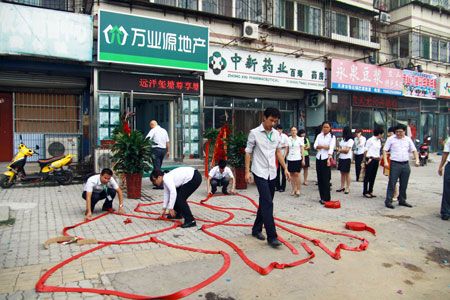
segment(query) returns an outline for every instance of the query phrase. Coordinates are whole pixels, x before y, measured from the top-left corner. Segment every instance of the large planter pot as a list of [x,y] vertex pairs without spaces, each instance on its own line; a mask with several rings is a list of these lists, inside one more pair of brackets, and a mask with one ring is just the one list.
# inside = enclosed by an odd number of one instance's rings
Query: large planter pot
[[236,185],[236,189],[247,189],[247,183],[245,180],[245,168],[235,168],[235,175]]
[[135,174],[126,174],[126,175],[127,197],[131,199],[137,199],[141,198],[142,178],[142,174],[138,173]]

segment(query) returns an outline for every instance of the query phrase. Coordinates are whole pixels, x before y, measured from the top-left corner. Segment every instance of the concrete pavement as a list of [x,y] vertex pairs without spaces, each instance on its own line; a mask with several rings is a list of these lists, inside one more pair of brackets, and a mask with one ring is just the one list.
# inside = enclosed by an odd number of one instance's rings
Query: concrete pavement
[[[393,211],[384,207],[384,199],[387,180],[379,169],[374,193],[379,197],[371,199],[362,198],[362,183],[352,182],[350,194],[332,192],[332,198],[341,200],[342,208],[337,210],[323,208],[318,202],[318,190],[314,184],[315,170],[310,169],[309,186],[303,186],[301,198],[290,197],[288,192],[275,194],[275,213],[277,217],[325,229],[346,232],[343,224],[347,221],[362,221],[377,229],[376,238],[367,232],[357,233],[370,241],[369,248],[364,252],[342,252],[342,260],[333,260],[320,249],[309,243],[316,256],[311,263],[284,270],[275,270],[267,276],[261,276],[246,266],[230,247],[195,229],[178,229],[157,235],[169,243],[209,249],[222,249],[232,256],[231,268],[217,281],[188,297],[190,299],[270,299],[274,297],[285,299],[361,299],[397,298],[416,299],[444,299],[450,297],[450,222],[439,219],[439,210],[442,192],[442,178],[437,176],[438,156],[427,167],[413,168],[408,189],[408,200],[415,208],[396,207]],[[62,228],[82,221],[85,203],[80,196],[82,185],[63,186],[19,187],[0,191],[0,205],[10,205],[15,221],[14,225],[0,225],[0,298],[15,299],[109,299],[114,297],[85,293],[35,293],[33,288],[41,274],[59,262],[96,245],[68,245],[52,244],[47,251],[42,245],[47,239],[60,235]],[[179,250],[152,243],[106,247],[71,263],[55,273],[46,283],[61,286],[97,287],[151,295],[164,295],[197,283],[211,274],[221,266],[221,259]],[[134,219],[130,224],[123,224],[123,217],[110,215],[72,230],[70,234],[101,240],[115,240],[164,227],[164,222]],[[273,261],[290,261],[298,259],[285,248],[274,250],[251,237],[249,227],[219,227],[213,231],[239,245],[253,259],[264,266]],[[131,213],[138,203],[150,203],[161,200],[162,191],[154,191],[145,179],[145,200],[125,200],[125,210]],[[358,244],[341,237],[313,232],[305,229],[302,233],[320,239],[331,248],[342,242],[354,245]],[[226,207],[251,207],[245,200],[236,196],[215,198],[212,203]],[[196,217],[208,219],[222,219],[224,215],[193,204],[192,209]],[[236,222],[251,224],[255,216],[236,212]],[[205,182],[191,199],[198,202],[205,197]],[[338,187],[340,180],[339,171],[332,171],[333,192]],[[242,193],[257,200],[256,186],[252,185]],[[301,240],[279,229],[279,234],[297,245]]]

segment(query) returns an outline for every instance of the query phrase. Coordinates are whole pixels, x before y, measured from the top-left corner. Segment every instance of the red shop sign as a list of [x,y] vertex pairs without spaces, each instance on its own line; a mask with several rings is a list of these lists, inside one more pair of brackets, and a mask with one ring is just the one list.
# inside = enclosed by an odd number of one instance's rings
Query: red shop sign
[[373,95],[353,95],[352,101],[352,105],[354,106],[365,107],[388,108],[394,109],[398,108],[398,100],[395,98],[383,96]]

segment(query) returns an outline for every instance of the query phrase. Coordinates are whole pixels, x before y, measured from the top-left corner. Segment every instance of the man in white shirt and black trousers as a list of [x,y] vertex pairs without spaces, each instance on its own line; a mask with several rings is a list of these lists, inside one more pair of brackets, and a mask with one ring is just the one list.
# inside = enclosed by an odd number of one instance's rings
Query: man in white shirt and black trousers
[[381,140],[385,131],[381,128],[376,128],[373,132],[373,136],[367,140],[365,147],[364,155],[366,167],[363,186],[363,196],[367,198],[372,198],[377,197],[373,193],[373,189],[378,169],[380,157],[381,147]]
[[[411,170],[409,164],[410,153],[413,153],[415,160],[415,165],[419,167],[419,160],[416,148],[411,138],[405,135],[407,129],[405,125],[400,124],[395,127],[395,135],[388,138],[384,146],[383,151],[384,167],[388,166],[390,169],[389,179],[385,201],[385,205],[387,208],[394,209],[392,202],[396,183],[399,179],[399,192],[398,201],[400,206],[411,207],[413,206],[406,202],[407,197],[406,192],[407,187]],[[387,159],[387,152],[390,152],[390,157],[391,163],[389,166]]]
[[288,171],[281,150],[281,137],[274,127],[280,118],[280,111],[276,108],[267,108],[264,112],[263,122],[257,127],[251,130],[248,136],[245,159],[245,178],[248,183],[251,183],[250,163],[252,160],[251,168],[258,191],[259,195],[259,205],[256,218],[252,230],[252,235],[260,240],[265,240],[262,230],[263,224],[266,231],[268,244],[273,247],[280,247],[282,243],[278,240],[273,215],[273,199],[275,191],[276,167],[275,159],[278,159],[285,173],[287,180],[290,180],[290,175]]
[[[153,120],[149,124],[151,129],[146,137],[150,138],[154,143],[152,150],[153,156],[154,156],[154,160],[153,164],[154,170],[160,170],[165,156],[169,157],[170,153],[169,151],[170,147],[168,134],[166,130],[158,125],[157,121]],[[155,186],[154,189],[163,189],[163,186]]]
[[112,204],[117,192],[119,199],[119,208],[118,213],[121,214],[123,213],[123,194],[118,184],[112,176],[113,172],[111,169],[105,168],[98,174],[89,177],[83,189],[82,198],[86,200],[86,209],[85,213],[86,217],[86,220],[91,220],[92,216],[95,206],[100,200],[104,200],[102,211],[109,211],[113,209]]
[[222,194],[229,195],[227,188],[231,180],[232,186],[231,192],[234,193],[235,191],[235,181],[234,176],[231,170],[227,165],[226,160],[220,160],[217,166],[211,169],[208,175],[207,184],[207,190],[208,194],[215,194],[218,186],[222,186]]
[[166,217],[167,214],[169,219],[179,219],[184,218],[184,224],[181,225],[182,228],[187,228],[196,226],[196,222],[193,216],[187,201],[190,196],[195,192],[202,182],[202,177],[198,170],[191,167],[179,167],[166,174],[160,170],[155,170],[150,174],[150,179],[155,186],[164,186],[164,191],[163,208],[161,213],[161,217]]
[[443,191],[442,198],[441,207],[440,211],[442,220],[449,220],[450,216],[450,158],[449,154],[450,150],[450,138],[448,138],[445,144],[440,164],[438,169],[438,173],[441,177],[443,174],[444,165],[446,164],[445,169],[443,187]]

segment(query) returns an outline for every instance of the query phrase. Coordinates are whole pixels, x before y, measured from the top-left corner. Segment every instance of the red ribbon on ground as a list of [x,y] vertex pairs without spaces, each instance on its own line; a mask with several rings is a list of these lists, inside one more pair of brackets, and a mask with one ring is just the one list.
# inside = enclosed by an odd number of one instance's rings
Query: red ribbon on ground
[[370,232],[374,235],[376,235],[376,230],[368,226],[364,223],[360,222],[347,222],[345,226],[347,229],[355,231],[366,231]]
[[[114,241],[98,241],[99,245],[91,249],[84,251],[61,262],[45,272],[36,284],[36,292],[85,292],[117,296],[132,299],[176,299],[188,296],[215,281],[227,271],[231,262],[229,254],[224,251],[214,251],[177,245],[159,239],[153,235],[174,229],[180,226],[181,222],[177,220],[160,219],[158,211],[147,211],[142,208],[161,204],[161,202],[139,203],[134,211],[146,215],[126,214],[120,215],[114,212],[102,214],[89,221],[84,221],[63,229],[64,236],[70,236],[68,232],[72,229],[97,220],[111,214],[125,217],[130,220],[134,218],[153,220],[159,220],[172,224],[165,228],[140,234]],[[131,245],[141,243],[156,243],[172,248],[201,253],[208,255],[221,255],[223,259],[223,266],[211,276],[197,284],[168,295],[156,296],[141,295],[112,290],[75,287],[63,287],[46,285],[46,281],[58,270],[73,261],[93,252],[112,245]],[[221,241],[230,246],[246,264],[261,275],[267,275],[274,269],[281,269],[298,266],[307,262],[314,258],[315,254],[312,250],[304,241],[300,242],[301,247],[306,253],[306,257],[290,262],[272,262],[265,266],[259,265],[247,256],[244,250],[231,241],[212,232],[211,229],[220,226],[251,227],[253,224],[246,224],[230,223],[235,217],[232,211],[238,211],[255,214],[258,206],[254,200],[244,195],[235,194],[247,200],[256,209],[251,209],[240,207],[222,207],[206,203],[218,195],[209,196],[197,203],[189,200],[189,203],[208,209],[223,213],[225,217],[220,221],[196,218],[205,223],[200,227],[204,233]],[[335,259],[341,259],[341,250],[354,251],[365,251],[368,246],[368,241],[364,238],[352,234],[342,233],[312,227],[275,217],[276,227],[310,242],[321,249],[331,257]],[[293,227],[354,239],[362,241],[358,246],[352,247],[342,243],[338,244],[333,252],[319,240],[308,236],[292,228]],[[353,230],[366,230],[375,234],[375,230],[363,223],[353,222],[347,222],[346,227]],[[293,255],[299,255],[298,249],[279,234],[278,239],[289,249]]]

